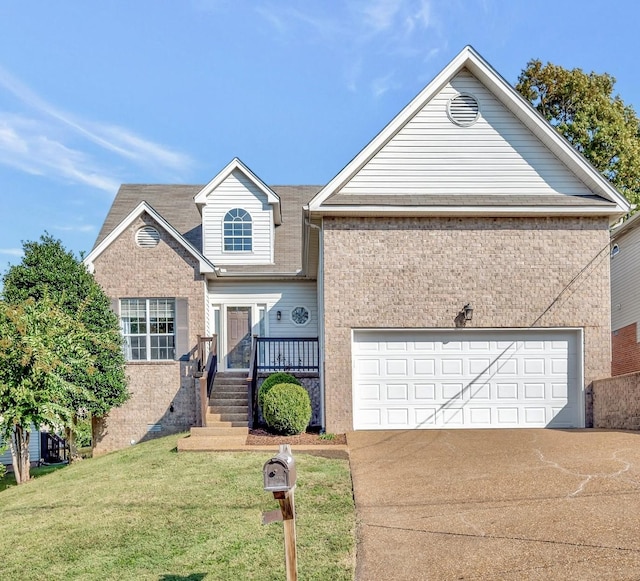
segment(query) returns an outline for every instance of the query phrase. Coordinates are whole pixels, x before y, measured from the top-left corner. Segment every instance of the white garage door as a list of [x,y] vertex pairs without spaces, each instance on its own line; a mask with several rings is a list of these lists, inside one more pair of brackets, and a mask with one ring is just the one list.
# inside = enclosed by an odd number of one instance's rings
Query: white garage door
[[582,377],[582,336],[580,330],[471,330],[431,331],[379,330],[353,331],[353,413],[355,429],[475,428],[553,427],[584,427]]

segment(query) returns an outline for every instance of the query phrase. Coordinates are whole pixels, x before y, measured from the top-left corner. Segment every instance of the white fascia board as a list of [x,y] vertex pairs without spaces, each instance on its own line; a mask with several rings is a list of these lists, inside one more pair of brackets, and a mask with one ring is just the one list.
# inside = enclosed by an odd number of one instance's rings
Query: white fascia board
[[618,227],[614,228],[611,232],[611,239],[616,240],[635,228],[640,225],[640,211],[624,222]]
[[620,217],[620,211],[616,208],[605,208],[598,206],[565,207],[551,206],[539,206],[535,207],[517,206],[400,206],[387,207],[359,205],[346,206],[324,206],[312,215],[331,216],[404,217],[420,216],[425,217],[454,217],[458,216],[467,217],[534,217],[557,216],[609,216],[611,224]]
[[629,211],[630,205],[624,196],[581,154],[559,133],[543,118],[541,114],[471,47],[466,47],[470,50],[468,61],[463,65],[491,90],[494,95],[530,130],[580,179],[596,194],[617,204],[621,213]]
[[466,46],[400,113],[309,202],[309,207],[312,211],[320,209],[329,196],[337,192],[391,139],[457,74],[464,68],[468,68],[475,76],[489,88],[496,98],[500,101],[519,119],[580,179],[596,194],[615,203],[618,207],[618,215],[627,213],[630,208],[628,201],[531,106],[501,75],[470,46]]
[[186,250],[199,262],[200,273],[215,273],[216,267],[207,259],[192,245],[172,226],[146,202],[144,200],[122,220],[115,229],[111,231],[107,237],[86,256],[83,262],[88,269],[92,272],[95,259],[103,253],[132,223],[136,219],[145,212],[149,215],[179,243]]
[[268,186],[238,158],[235,158],[224,168],[205,186],[194,196],[194,202],[198,205],[199,209],[206,204],[208,196],[235,170],[241,171],[267,198],[267,202],[274,207],[274,222],[277,226],[282,223],[280,200],[279,196]]

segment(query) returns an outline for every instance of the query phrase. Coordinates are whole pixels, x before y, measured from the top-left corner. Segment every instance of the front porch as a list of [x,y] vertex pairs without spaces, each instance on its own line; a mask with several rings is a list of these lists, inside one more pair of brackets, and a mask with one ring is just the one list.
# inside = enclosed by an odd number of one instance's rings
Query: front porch
[[204,451],[244,445],[250,428],[257,427],[261,422],[257,396],[261,381],[273,372],[284,371],[297,377],[309,392],[313,411],[311,426],[322,428],[320,379],[319,372],[319,346],[317,338],[252,337],[248,369],[230,369],[218,370],[217,337],[198,337],[197,357],[198,397],[200,404],[198,425],[191,428],[190,435],[178,441],[178,451]]

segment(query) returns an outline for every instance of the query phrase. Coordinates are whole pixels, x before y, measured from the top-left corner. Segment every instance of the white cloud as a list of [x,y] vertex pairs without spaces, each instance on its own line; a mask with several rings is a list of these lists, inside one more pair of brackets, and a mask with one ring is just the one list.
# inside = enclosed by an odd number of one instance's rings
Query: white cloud
[[84,184],[111,193],[115,192],[120,182],[105,169],[100,167],[84,152],[68,147],[61,142],[48,137],[57,131],[44,123],[18,115],[0,114],[0,163],[20,170],[33,175],[45,175],[72,182]]
[[89,151],[93,146],[144,167],[150,167],[180,173],[191,168],[194,162],[188,156],[137,135],[125,128],[110,124],[82,120],[53,106],[0,66],[0,85],[15,96],[22,103],[32,110],[31,116],[0,113],[0,162],[17,168],[28,173],[40,175],[52,175],[113,193],[122,181],[113,169],[100,166]]
[[67,232],[74,232],[87,233],[95,231],[95,226],[87,224],[82,224],[83,225],[52,226],[55,230]]
[[16,257],[21,257],[25,254],[24,253],[23,249],[19,248],[0,248],[0,255],[6,255]]
[[362,8],[363,15],[367,24],[376,31],[381,31],[391,28],[395,22],[395,18],[402,6],[404,0],[375,0],[366,2]]
[[[342,61],[343,71],[347,89],[354,92],[360,87],[369,87],[373,96],[378,97],[401,86],[399,82],[389,83],[398,66],[398,60],[424,62],[433,51],[440,51],[445,41],[440,32],[440,27],[434,12],[434,0],[349,0],[331,5],[331,9],[326,9],[326,5],[312,2],[298,3],[293,7],[287,3],[280,3],[273,0],[262,0],[255,9],[273,29],[288,42],[318,43],[337,54]],[[362,78],[375,79],[362,83]]]

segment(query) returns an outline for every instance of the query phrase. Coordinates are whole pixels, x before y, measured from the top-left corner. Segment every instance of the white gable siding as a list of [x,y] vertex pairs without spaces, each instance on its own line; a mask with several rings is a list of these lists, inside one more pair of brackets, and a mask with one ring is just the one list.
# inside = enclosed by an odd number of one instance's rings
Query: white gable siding
[[[40,450],[40,433],[34,428],[32,428],[30,436],[29,449],[31,462],[39,462],[41,457]],[[8,465],[12,464],[12,458],[10,449],[7,446],[7,450],[4,453],[0,455],[0,464]],[[0,438],[0,449],[4,446],[4,441]]]
[[635,323],[640,323],[640,224],[612,243],[618,245],[619,251],[611,260],[611,277],[612,327],[614,331]]
[[[573,195],[594,195],[583,182],[579,180],[476,78],[464,69],[396,134],[339,192],[346,194],[381,195],[406,194],[504,194],[533,195],[551,193]],[[452,123],[447,114],[447,101],[460,93],[471,93],[479,102],[481,116],[471,127],[462,127]]]
[[[266,195],[262,192],[239,170],[235,170],[207,197],[207,203],[202,212],[203,220],[203,248],[205,257],[216,265],[233,264],[273,264],[273,225],[272,206],[268,204]],[[235,208],[241,208],[250,213],[252,220],[253,248],[252,252],[223,252],[223,223],[224,217],[228,211]]]
[[[209,283],[209,305],[234,306],[267,305],[267,335],[271,337],[318,337],[318,315],[316,286],[315,282],[267,282],[263,283],[253,282],[222,282],[214,281]],[[303,306],[310,310],[311,318],[309,323],[303,326],[295,325],[290,318],[291,310],[297,306]],[[277,321],[277,311],[281,311],[281,320]],[[254,326],[254,333],[258,333],[258,329]],[[253,321],[256,326],[258,321]]]

